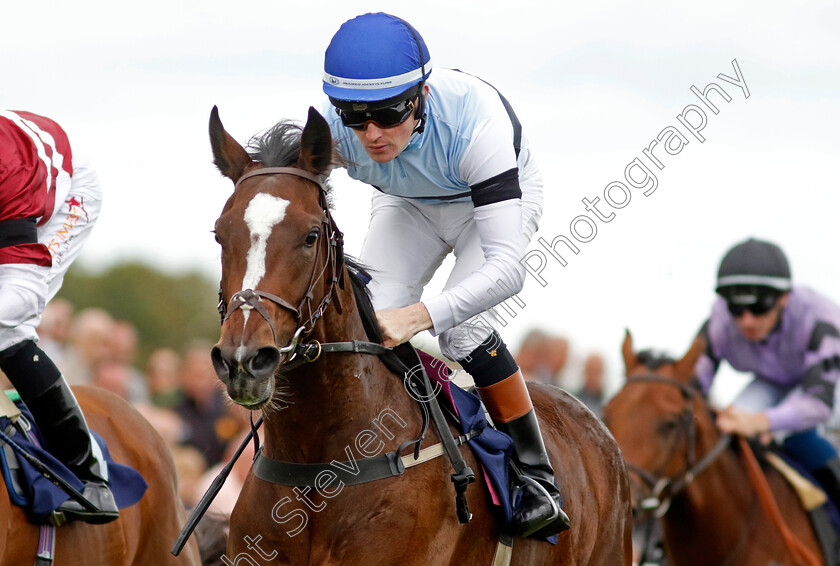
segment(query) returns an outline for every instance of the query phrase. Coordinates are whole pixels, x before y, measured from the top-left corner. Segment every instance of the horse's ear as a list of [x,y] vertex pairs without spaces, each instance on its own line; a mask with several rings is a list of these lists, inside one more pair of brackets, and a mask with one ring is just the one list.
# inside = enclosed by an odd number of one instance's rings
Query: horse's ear
[[332,138],[329,127],[326,121],[314,107],[310,107],[307,121],[304,127],[301,138],[301,150],[297,165],[303,169],[316,174],[321,175],[327,172],[332,162],[333,154]]
[[212,150],[214,158],[214,163],[223,175],[235,182],[241,177],[246,166],[253,162],[243,147],[226,132],[219,117],[218,109],[215,105],[211,112],[209,124],[209,131]]
[[638,358],[633,349],[633,343],[632,336],[629,329],[625,329],[625,337],[622,346],[622,353],[625,366],[625,373],[629,374],[632,369],[638,364]]
[[704,352],[706,348],[706,340],[698,334],[688,352],[684,355],[682,359],[676,363],[675,370],[675,378],[687,383],[694,379],[695,375],[695,366],[699,358]]

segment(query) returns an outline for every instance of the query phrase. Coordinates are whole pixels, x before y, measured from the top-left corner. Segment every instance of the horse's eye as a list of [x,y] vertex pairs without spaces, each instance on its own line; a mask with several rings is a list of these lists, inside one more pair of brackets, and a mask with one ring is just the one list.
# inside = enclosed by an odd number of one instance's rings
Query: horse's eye
[[320,232],[318,228],[313,228],[307,236],[305,242],[306,247],[310,247],[314,246],[317,241]]
[[673,433],[678,427],[678,418],[673,418],[660,423],[658,428],[660,434],[665,435]]

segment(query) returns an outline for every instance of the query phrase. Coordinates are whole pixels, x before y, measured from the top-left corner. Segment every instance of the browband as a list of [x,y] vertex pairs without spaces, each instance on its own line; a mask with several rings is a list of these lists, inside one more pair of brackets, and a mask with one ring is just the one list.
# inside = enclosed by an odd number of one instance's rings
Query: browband
[[254,176],[280,174],[287,174],[297,176],[311,181],[319,186],[322,190],[326,190],[321,177],[317,175],[301,169],[293,167],[265,167],[248,172],[243,175],[236,181],[235,189],[245,180]]

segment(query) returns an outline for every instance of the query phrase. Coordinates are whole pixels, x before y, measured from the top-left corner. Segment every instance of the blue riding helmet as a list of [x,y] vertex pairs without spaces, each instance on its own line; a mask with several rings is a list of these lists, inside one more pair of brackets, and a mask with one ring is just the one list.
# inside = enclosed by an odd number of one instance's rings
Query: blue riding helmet
[[363,111],[386,107],[418,95],[422,86],[432,71],[431,58],[423,38],[410,24],[395,16],[379,12],[361,15],[344,23],[333,37],[325,53],[323,89],[335,106],[346,110]]

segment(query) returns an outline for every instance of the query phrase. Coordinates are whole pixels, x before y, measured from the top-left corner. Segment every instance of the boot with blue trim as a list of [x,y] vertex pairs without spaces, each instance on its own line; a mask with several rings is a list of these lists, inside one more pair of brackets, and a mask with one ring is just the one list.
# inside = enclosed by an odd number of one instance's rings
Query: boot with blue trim
[[835,456],[818,469],[813,472],[814,476],[818,481],[824,490],[826,494],[840,511],[840,457]]
[[104,468],[105,464],[94,452],[93,441],[80,407],[68,384],[50,358],[32,340],[0,352],[0,367],[15,387],[32,415],[46,443],[46,448],[84,483],[82,494],[96,509],[91,511],[74,499],[70,499],[61,505],[56,511],[63,514],[67,521],[78,520],[93,524],[107,523],[119,518],[119,510],[107,482],[107,472]]
[[535,411],[533,409],[523,416],[507,422],[495,422],[497,429],[509,435],[514,443],[514,460],[525,484],[522,488],[522,498],[514,513],[514,524],[517,535],[524,537],[547,538],[570,528],[570,519],[562,508],[562,500],[561,495],[555,483],[555,475],[545,448]]
[[535,411],[521,370],[498,333],[494,332],[466,357],[458,360],[462,366],[474,379],[478,393],[497,429],[511,437],[513,441],[514,461],[523,484],[521,488],[522,497],[514,512],[513,523],[514,534],[523,537],[547,538],[570,528],[570,519],[562,508],[562,498],[555,482],[554,472],[546,450]]

